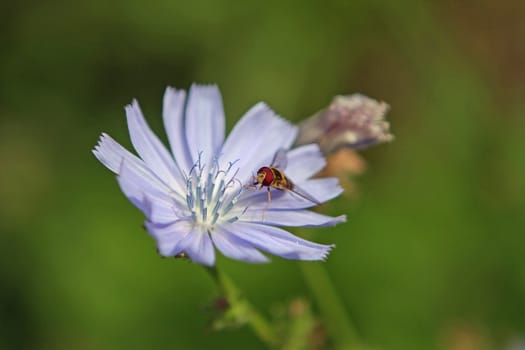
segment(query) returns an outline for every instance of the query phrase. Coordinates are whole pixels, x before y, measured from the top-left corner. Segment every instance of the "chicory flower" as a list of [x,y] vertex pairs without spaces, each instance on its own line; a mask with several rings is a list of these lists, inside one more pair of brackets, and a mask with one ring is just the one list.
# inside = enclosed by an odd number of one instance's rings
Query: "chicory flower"
[[272,189],[272,200],[268,203],[266,191],[259,191],[253,188],[253,176],[260,167],[270,165],[275,154],[282,149],[286,149],[287,167],[281,170],[300,188],[321,203],[336,197],[342,191],[336,178],[310,178],[325,166],[325,160],[318,145],[312,144],[290,149],[298,134],[298,128],[278,116],[264,103],[255,104],[240,120],[225,140],[225,119],[221,96],[217,86],[192,85],[187,97],[185,91],[167,87],[163,102],[163,118],[171,153],[149,127],[136,100],[126,107],[127,122],[132,143],[138,156],[128,151],[108,135],[103,132],[93,152],[100,162],[116,174],[119,185],[126,196],[146,217],[145,228],[156,241],[158,252],[164,256],[186,256],[196,263],[211,266],[215,264],[215,247],[226,257],[254,263],[266,262],[269,258],[263,252],[289,259],[308,260],[323,260],[334,246],[314,243],[298,237],[276,226],[329,226],[346,220],[346,216],[330,217],[306,209],[317,204],[289,191]]

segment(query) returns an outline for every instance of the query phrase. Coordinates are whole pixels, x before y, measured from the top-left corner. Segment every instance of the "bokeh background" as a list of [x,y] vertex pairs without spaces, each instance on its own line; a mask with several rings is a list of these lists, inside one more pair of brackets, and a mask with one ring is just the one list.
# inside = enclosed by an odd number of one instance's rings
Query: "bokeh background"
[[[296,122],[329,104],[333,95],[360,92],[389,103],[395,142],[362,152],[368,166],[366,173],[353,179],[356,190],[323,207],[324,213],[349,215],[348,223],[314,233],[317,241],[338,244],[324,265],[344,303],[344,308],[366,342],[381,349],[524,349],[525,333],[525,3],[521,1],[318,1],[157,1],[4,1],[0,2],[0,349],[196,349],[200,348],[261,349],[265,347],[247,327],[218,333],[208,331],[206,305],[217,293],[210,277],[198,266],[157,256],[153,241],[141,228],[143,217],[122,195],[112,174],[90,154],[100,132],[106,131],[123,144],[130,147],[123,106],[137,97],[152,127],[161,134],[161,100],[166,85],[188,88],[193,81],[217,83],[222,90],[229,128],[253,104],[263,99],[280,114]],[[219,266],[229,273],[255,305],[267,314],[298,296],[312,298],[296,263],[275,258],[270,265],[257,266],[220,259]]]

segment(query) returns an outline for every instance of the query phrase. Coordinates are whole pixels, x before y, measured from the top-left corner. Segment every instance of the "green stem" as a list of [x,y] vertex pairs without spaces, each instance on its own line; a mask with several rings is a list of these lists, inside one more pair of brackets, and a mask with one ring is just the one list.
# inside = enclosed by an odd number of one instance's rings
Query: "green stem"
[[206,268],[221,291],[226,298],[229,304],[229,316],[234,318],[238,323],[247,323],[251,328],[260,340],[270,347],[275,347],[277,343],[277,338],[273,329],[268,322],[253,306],[246,298],[242,297],[241,293],[229,277],[215,267],[208,267]]
[[324,267],[318,263],[298,263],[306,282],[313,294],[317,304],[320,309],[328,331],[331,335],[337,349],[345,349],[349,350],[364,349],[364,347],[355,328],[345,312],[345,307],[340,297],[336,292],[335,288]]

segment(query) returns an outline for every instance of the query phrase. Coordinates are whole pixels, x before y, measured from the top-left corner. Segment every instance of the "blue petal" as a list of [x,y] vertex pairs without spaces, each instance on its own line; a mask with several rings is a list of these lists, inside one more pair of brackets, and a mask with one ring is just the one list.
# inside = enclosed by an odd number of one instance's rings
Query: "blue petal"
[[176,248],[177,254],[183,252],[188,255],[191,260],[202,265],[211,266],[215,264],[215,251],[211,240],[207,231],[203,230],[197,226],[194,226],[191,232],[186,235],[178,244]]
[[178,219],[182,218],[186,218],[190,216],[190,214],[187,210],[187,207],[181,206],[174,201],[170,198],[160,200],[156,198],[145,193],[143,196],[144,209],[144,213],[150,222],[161,224],[166,224]]
[[164,256],[173,256],[179,253],[177,247],[184,238],[192,232],[193,225],[190,221],[184,220],[180,220],[165,224],[153,223],[149,221],[145,221],[145,226],[149,234],[156,240],[159,253]]
[[222,228],[234,235],[239,239],[251,244],[256,248],[281,257],[289,259],[304,260],[321,260],[325,259],[330,250],[335,246],[331,245],[324,245],[308,241],[298,237],[284,230],[272,226],[250,223],[236,222],[232,224],[226,223],[221,224]]
[[307,210],[274,210],[256,209],[248,208],[244,214],[240,218],[240,222],[247,222],[262,223],[270,225],[285,226],[300,226],[304,227],[309,226],[332,226],[346,221],[346,215],[342,215],[337,217],[332,217],[320,214]]
[[290,150],[287,154],[288,160],[288,164],[285,170],[286,176],[290,178],[294,182],[298,183],[316,174],[325,167],[326,161],[318,145],[316,144],[310,144]]
[[192,85],[189,92],[188,104],[186,109],[185,118],[186,138],[188,145],[190,155],[193,159],[193,164],[197,161],[199,154],[202,153],[201,160],[208,166],[212,165],[212,162],[220,149],[224,140],[225,120],[221,94],[216,85],[207,86],[197,85]]
[[227,230],[218,225],[217,225],[211,236],[215,245],[223,255],[230,258],[253,263],[260,263],[269,262],[268,258],[250,244],[245,241],[238,238]]
[[166,206],[170,205],[172,203],[173,199],[166,190],[165,186],[153,180],[151,174],[143,173],[136,168],[129,165],[127,161],[123,161],[117,179],[122,190],[128,199],[138,208],[146,214],[148,211],[145,200],[146,200],[146,195],[153,200],[159,202],[164,202]]
[[263,103],[258,103],[249,110],[234,127],[226,140],[221,152],[222,158],[225,162],[239,160],[235,165],[240,168],[237,177],[244,183],[250,179],[251,175],[255,174],[259,168],[266,165],[270,165],[278,149],[283,148],[289,148],[297,136],[298,128],[276,115],[268,106]]
[[147,166],[165,182],[169,186],[182,194],[185,190],[185,182],[183,177],[169,152],[152,131],[147,124],[143,116],[137,101],[135,99],[131,105],[126,106],[126,112],[130,136],[134,147]]
[[193,165],[193,161],[189,153],[188,145],[186,139],[184,120],[184,113],[186,94],[185,90],[178,90],[168,87],[165,92],[163,100],[163,117],[164,125],[168,138],[172,153],[177,164],[184,174],[188,174]]

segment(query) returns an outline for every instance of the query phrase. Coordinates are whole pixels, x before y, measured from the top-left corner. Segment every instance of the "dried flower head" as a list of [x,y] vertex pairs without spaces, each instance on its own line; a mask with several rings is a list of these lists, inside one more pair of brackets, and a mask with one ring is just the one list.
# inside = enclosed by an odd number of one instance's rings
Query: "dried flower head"
[[328,107],[320,111],[300,124],[299,135],[295,144],[300,145],[318,142],[324,154],[329,154],[343,147],[348,147],[352,149],[362,149],[376,144],[393,140],[393,136],[389,131],[389,123],[384,119],[389,107],[385,102],[379,102],[361,94],[352,94],[354,95],[336,96]]

